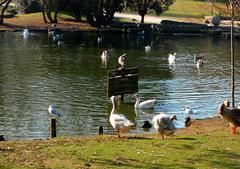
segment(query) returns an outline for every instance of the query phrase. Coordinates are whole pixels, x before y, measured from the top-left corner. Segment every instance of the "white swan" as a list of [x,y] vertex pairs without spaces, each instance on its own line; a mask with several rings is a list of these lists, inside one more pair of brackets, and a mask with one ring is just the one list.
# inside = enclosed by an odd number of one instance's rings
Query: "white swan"
[[112,96],[111,99],[113,105],[109,120],[113,128],[116,130],[118,137],[122,137],[121,136],[120,134],[124,134],[130,130],[131,126],[135,125],[130,121],[122,114],[116,114],[116,96]]
[[170,52],[168,59],[169,64],[174,64],[176,60],[176,56],[175,58],[176,54],[177,53],[171,54]]
[[138,109],[145,109],[154,108],[154,106],[156,103],[156,99],[151,99],[144,101],[140,102],[140,98],[138,94],[135,95],[136,101],[134,107]]
[[121,55],[118,59],[118,63],[122,66],[120,67],[124,67],[126,65],[125,61],[126,63],[126,58],[127,54],[125,54]]
[[164,135],[171,135],[175,133],[176,129],[174,125],[173,120],[177,120],[177,119],[176,115],[173,115],[170,117],[162,112],[162,113],[159,114],[153,117],[152,122],[153,122],[153,126],[160,135],[161,133],[161,138],[164,139]]
[[148,44],[148,46],[145,46],[145,51],[146,53],[150,53],[151,52],[151,48]]
[[185,106],[185,113],[188,114],[194,114],[193,110],[188,106]]
[[49,112],[51,116],[61,116],[61,115],[56,109],[55,105],[50,105],[48,109]]

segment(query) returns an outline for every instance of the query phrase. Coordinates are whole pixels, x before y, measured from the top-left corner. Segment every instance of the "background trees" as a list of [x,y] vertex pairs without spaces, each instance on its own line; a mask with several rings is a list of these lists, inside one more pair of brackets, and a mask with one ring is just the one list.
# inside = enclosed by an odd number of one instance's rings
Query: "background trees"
[[238,0],[225,0],[226,7],[221,7],[217,5],[216,4],[216,0],[209,0],[209,1],[214,8],[216,10],[220,13],[231,18],[231,55],[231,91],[232,107],[234,107],[235,101],[235,59],[234,54],[235,56],[234,49],[234,22],[238,19],[240,18],[240,1]]
[[170,8],[168,7],[173,4],[174,0],[127,0],[127,6],[130,7],[131,10],[135,11],[139,12],[138,13],[141,17],[141,23],[144,23],[144,18],[146,14],[154,11],[157,14],[155,15],[159,15]]
[[3,23],[4,14],[5,12],[12,0],[0,0],[0,8],[2,8],[0,18],[0,25],[4,24]]

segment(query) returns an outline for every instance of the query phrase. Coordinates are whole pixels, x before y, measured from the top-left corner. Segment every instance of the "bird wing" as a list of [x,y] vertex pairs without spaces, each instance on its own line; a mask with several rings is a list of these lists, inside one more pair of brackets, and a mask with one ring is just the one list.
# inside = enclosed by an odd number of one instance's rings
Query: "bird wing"
[[130,122],[132,121],[130,121],[122,114],[114,114],[113,117],[115,124],[116,127],[123,127],[132,125],[134,124]]

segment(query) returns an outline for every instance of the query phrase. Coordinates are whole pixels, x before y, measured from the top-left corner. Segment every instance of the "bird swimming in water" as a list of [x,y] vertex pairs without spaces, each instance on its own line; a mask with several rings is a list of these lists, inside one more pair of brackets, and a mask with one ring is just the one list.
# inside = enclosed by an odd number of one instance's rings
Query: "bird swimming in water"
[[175,64],[176,58],[176,53],[172,54],[170,53],[168,58],[169,64]]

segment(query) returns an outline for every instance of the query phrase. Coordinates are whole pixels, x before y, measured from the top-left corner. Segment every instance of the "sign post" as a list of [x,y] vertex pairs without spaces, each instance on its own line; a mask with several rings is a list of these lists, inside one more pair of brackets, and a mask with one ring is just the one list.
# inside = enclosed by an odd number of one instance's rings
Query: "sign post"
[[124,98],[124,94],[133,94],[137,92],[138,92],[138,68],[125,68],[123,69],[113,70],[109,71],[108,76],[108,97],[119,95],[121,95],[121,99],[123,102]]

